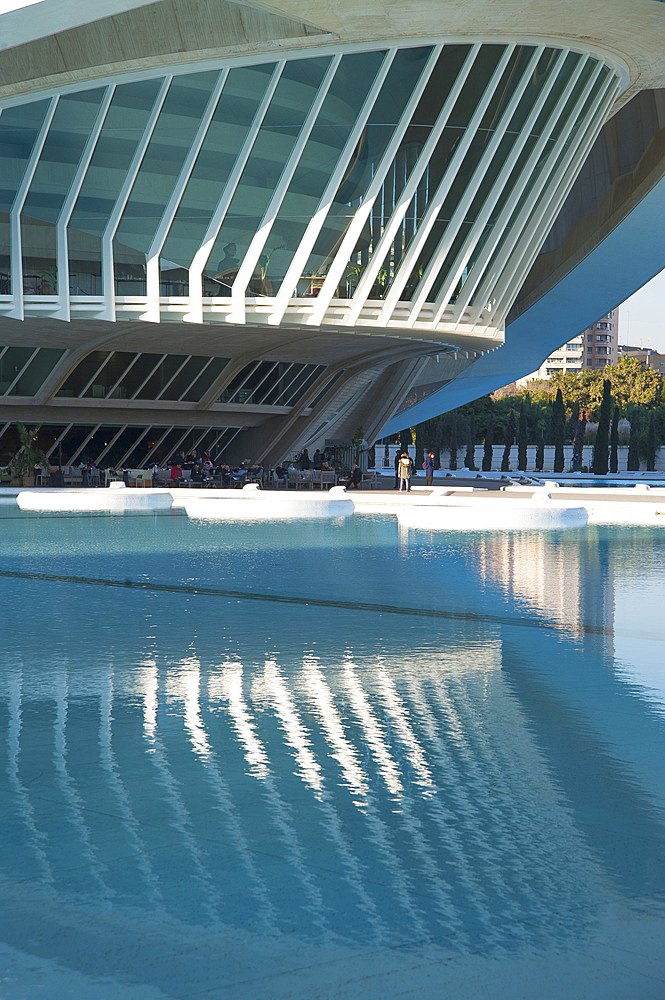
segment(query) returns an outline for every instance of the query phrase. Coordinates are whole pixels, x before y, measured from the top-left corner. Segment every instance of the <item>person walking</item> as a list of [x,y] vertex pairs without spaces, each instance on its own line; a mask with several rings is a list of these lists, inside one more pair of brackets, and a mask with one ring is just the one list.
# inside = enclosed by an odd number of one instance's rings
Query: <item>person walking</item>
[[410,481],[413,470],[413,462],[406,452],[403,452],[399,460],[398,467],[399,491],[405,490],[410,492]]
[[426,485],[431,487],[433,483],[434,461],[434,453],[430,450],[425,457],[423,464],[423,468],[426,474]]

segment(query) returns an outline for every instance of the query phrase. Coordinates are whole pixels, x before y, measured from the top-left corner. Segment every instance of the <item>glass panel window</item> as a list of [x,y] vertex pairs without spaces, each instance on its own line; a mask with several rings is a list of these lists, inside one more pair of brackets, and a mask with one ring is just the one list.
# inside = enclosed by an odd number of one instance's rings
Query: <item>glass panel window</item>
[[[405,105],[419,79],[431,49],[423,47],[415,49],[402,49],[397,52],[344,177],[341,182],[306,267],[305,274],[311,275],[325,274],[335,251],[363,197],[402,113]],[[364,239],[365,247],[370,246],[370,234],[366,233]]]
[[165,259],[189,267],[208,227],[212,213],[221,195],[274,70],[274,64],[231,69],[195,165],[189,179],[162,252]]
[[160,78],[121,85],[116,88],[71,218],[68,229],[70,277],[72,294],[101,294],[101,237],[123,183],[132,158],[141,139],[161,83]]
[[344,370],[343,370],[336,373],[323,387],[315,397],[310,404],[311,409],[315,410],[324,397],[329,391],[344,374]]
[[266,257],[270,254],[268,275],[275,291],[281,284],[286,271],[323,193],[348,138],[349,132],[360,112],[385,55],[383,51],[345,55],[339,66],[281,206],[272,229]]
[[213,358],[183,397],[184,401],[198,402],[209,389],[222,372],[228,363],[229,359],[223,358]]
[[[238,268],[261,221],[309,111],[330,61],[328,56],[289,61],[284,69],[257,137],[210,257],[212,275],[225,275],[231,285],[236,276],[231,273]],[[270,241],[260,262],[248,291],[257,294],[274,294],[270,275],[270,260],[283,250]]]
[[[83,397],[100,398],[107,398],[136,356],[134,353],[117,351],[111,354],[101,369],[94,377],[92,382],[83,393]],[[113,393],[113,398],[124,398],[118,386]]]
[[160,363],[155,371],[148,379],[144,386],[137,391],[135,398],[140,399],[156,399],[159,394],[175,374],[186,359],[187,355],[167,355]]
[[43,348],[39,350],[20,377],[11,391],[11,395],[34,396],[64,353],[64,350]]
[[4,109],[0,118],[0,148],[3,154],[0,176],[0,294],[11,294],[11,287],[9,244],[9,213],[34,144],[43,122],[48,105],[48,101],[38,101],[12,108]]
[[84,357],[70,374],[56,394],[57,397],[77,397],[85,390],[87,385],[111,353],[107,351],[94,351]]
[[133,398],[138,389],[148,378],[164,355],[153,353],[141,353],[135,361],[128,369],[113,394],[114,398]]
[[69,189],[104,93],[103,87],[66,95],[60,98],[22,213],[22,228],[24,271],[28,279],[28,290],[40,294],[54,294],[57,290],[57,280],[55,238],[55,223]]
[[59,452],[61,446],[63,465],[68,465],[79,450],[90,433],[95,429],[95,425],[73,425],[66,433],[56,451]]
[[181,370],[172,381],[159,398],[173,400],[178,400],[189,386],[193,383],[209,360],[207,357],[197,356],[193,356],[186,362]]
[[100,452],[98,458],[100,467],[114,469],[122,462],[124,456],[128,452],[143,433],[145,428],[137,426],[129,426],[123,429],[114,442],[112,439],[114,435],[109,436],[110,447],[105,446]]
[[122,245],[145,253],[149,247],[193,139],[218,76],[218,72],[206,72],[176,77],[171,84],[116,235],[117,250],[122,250]]
[[6,394],[9,390],[11,385],[27,363],[34,351],[34,348],[14,347],[9,347],[0,358],[0,394]]

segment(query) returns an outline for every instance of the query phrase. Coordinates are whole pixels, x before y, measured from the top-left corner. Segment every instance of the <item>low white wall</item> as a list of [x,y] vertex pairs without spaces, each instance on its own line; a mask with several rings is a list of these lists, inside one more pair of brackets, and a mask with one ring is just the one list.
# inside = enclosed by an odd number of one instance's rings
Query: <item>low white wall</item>
[[[546,445],[544,451],[544,471],[553,471],[555,449],[553,445]],[[618,472],[627,472],[628,446],[619,446],[618,451]],[[496,444],[493,449],[493,459],[492,470],[500,471],[504,446]],[[656,453],[655,470],[660,471],[665,471],[665,447],[661,447]],[[536,446],[527,446],[527,472],[535,469]],[[586,445],[583,450],[582,465],[590,467],[593,456],[593,445]],[[564,449],[564,471],[571,469],[573,446],[568,444]],[[510,471],[518,471],[517,447],[513,446],[510,455]],[[477,468],[481,468],[483,456],[483,445],[477,445],[475,451],[475,461]],[[441,450],[441,468],[446,470],[449,466],[449,450]],[[466,448],[458,449],[457,456],[458,470],[463,469]],[[642,460],[641,467],[642,472],[646,470],[646,463]]]

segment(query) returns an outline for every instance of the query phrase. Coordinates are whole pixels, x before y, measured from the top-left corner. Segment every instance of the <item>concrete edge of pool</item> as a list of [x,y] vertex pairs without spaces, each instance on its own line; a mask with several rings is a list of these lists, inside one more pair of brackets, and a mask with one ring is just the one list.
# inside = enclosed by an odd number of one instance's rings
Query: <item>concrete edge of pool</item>
[[379,513],[395,515],[402,527],[432,530],[508,530],[579,527],[599,523],[622,525],[665,525],[665,488],[656,488],[641,484],[631,487],[611,489],[564,486],[546,480],[542,485],[510,485],[496,491],[474,486],[442,487],[414,487],[410,492],[393,490],[349,491],[340,486],[325,492],[301,491],[297,492],[263,491],[253,484],[237,490],[183,489],[126,489],[121,483],[111,489],[23,488],[11,487],[0,489],[0,503],[15,504],[25,512],[83,513],[87,512],[148,513],[181,509],[191,518],[216,521],[237,520],[307,519],[345,517],[355,513]]

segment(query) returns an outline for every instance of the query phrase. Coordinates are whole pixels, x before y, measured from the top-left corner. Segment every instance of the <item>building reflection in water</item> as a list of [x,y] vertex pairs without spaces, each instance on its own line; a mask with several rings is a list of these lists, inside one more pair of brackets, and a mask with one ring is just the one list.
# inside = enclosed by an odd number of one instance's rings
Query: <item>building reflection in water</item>
[[593,918],[596,901],[609,895],[612,877],[591,849],[534,736],[532,724],[506,678],[499,635],[421,657],[404,650],[360,661],[349,647],[332,663],[301,652],[299,662],[276,651],[261,663],[202,664],[194,651],[178,660],[138,658],[135,669],[119,671],[110,660],[83,674],[66,663],[39,676],[16,662],[4,674],[3,705],[8,721],[2,798],[8,805],[11,850],[3,859],[4,874],[69,902],[137,909],[147,916],[209,926],[234,925],[266,933],[291,931],[311,940],[387,944],[431,939],[453,950],[518,948],[560,936],[573,939]]

